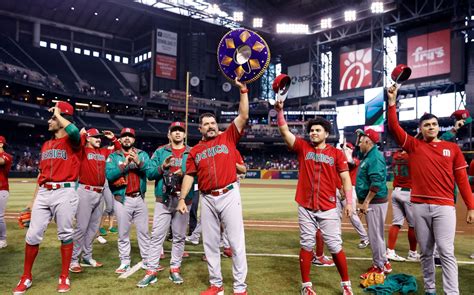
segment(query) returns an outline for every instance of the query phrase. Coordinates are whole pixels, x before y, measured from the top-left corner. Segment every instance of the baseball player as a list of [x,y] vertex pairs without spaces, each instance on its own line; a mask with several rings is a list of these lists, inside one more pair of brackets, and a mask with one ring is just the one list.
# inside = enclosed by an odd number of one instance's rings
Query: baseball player
[[[353,188],[352,208],[356,208],[357,204],[356,192],[355,187],[357,178],[357,174],[360,163],[359,159],[353,155],[355,148],[353,144],[344,140],[344,142],[341,147],[348,161],[349,171]],[[361,221],[359,216],[355,209],[349,219],[354,228],[358,234],[360,239],[358,246],[359,249],[364,249],[370,244],[367,233],[362,222]],[[342,210],[345,206],[346,202],[346,198],[341,194],[342,190],[338,190],[338,200],[337,205],[340,212],[342,218]]]
[[[184,281],[182,277],[180,268],[182,262],[185,245],[186,230],[189,220],[189,213],[180,214],[175,210],[180,196],[180,189],[182,178],[186,170],[186,162],[190,149],[184,142],[186,135],[185,128],[185,124],[181,122],[175,122],[170,125],[169,130],[170,143],[158,148],[154,153],[151,159],[147,173],[148,180],[155,180],[155,204],[153,224],[150,241],[150,249],[148,261],[148,269],[143,279],[138,282],[137,287],[144,287],[157,282],[157,268],[159,267],[160,257],[168,230],[171,224],[173,236],[171,254],[169,279],[176,284],[182,284]],[[192,190],[188,195],[183,196],[188,210],[190,209],[194,193]]]
[[143,264],[142,268],[147,268],[147,261],[149,244],[148,223],[148,210],[144,199],[146,190],[146,173],[149,161],[149,157],[147,153],[134,147],[135,141],[135,130],[131,128],[122,128],[120,135],[120,139],[121,149],[111,154],[106,161],[106,177],[109,182],[110,188],[114,198],[114,208],[117,220],[118,230],[118,246],[120,262],[120,266],[114,272],[120,274],[124,273],[129,269],[131,261],[130,253],[131,249],[130,239],[129,235],[132,222],[135,223],[137,234],[138,244]]
[[200,293],[202,295],[223,294],[224,292],[221,270],[219,242],[220,242],[220,227],[221,221],[228,236],[232,251],[233,273],[234,282],[233,287],[234,294],[247,294],[245,281],[247,273],[247,265],[245,245],[245,239],[240,192],[235,171],[236,155],[235,151],[236,145],[240,139],[249,116],[248,90],[245,84],[235,81],[236,85],[240,88],[240,95],[239,114],[223,133],[218,134],[219,129],[214,115],[210,113],[205,113],[200,116],[199,123],[199,129],[204,138],[195,146],[191,149],[186,164],[186,174],[183,179],[178,209],[182,213],[188,212],[185,198],[192,187],[195,175],[197,175],[199,189],[202,193],[201,202],[201,216],[204,250],[207,260],[211,286],[206,290]]
[[398,144],[410,155],[410,170],[412,182],[411,200],[415,221],[415,230],[421,253],[421,264],[423,273],[425,294],[435,294],[435,269],[433,255],[434,242],[436,241],[442,265],[443,291],[447,294],[459,294],[458,279],[458,269],[454,252],[454,242],[456,223],[456,215],[453,192],[456,183],[468,209],[466,221],[471,224],[474,220],[474,199],[470,189],[466,169],[467,165],[459,147],[454,143],[438,140],[439,127],[437,117],[431,114],[424,114],[419,121],[419,126],[423,139],[416,139],[405,132],[398,123],[396,106],[397,88],[392,86],[387,90],[388,100],[388,123],[390,131]]
[[4,151],[4,147],[7,143],[5,137],[0,136],[0,249],[7,247],[7,243],[6,226],[4,219],[4,215],[9,194],[9,189],[8,174],[11,168],[12,162],[12,156]]
[[[93,128],[85,131],[81,134],[81,143],[85,143],[82,148],[81,161],[77,192],[79,200],[76,215],[76,225],[73,236],[74,242],[74,249],[69,270],[74,273],[78,273],[82,272],[81,266],[86,267],[101,267],[102,263],[98,262],[92,258],[92,243],[97,233],[103,212],[104,202],[103,196],[105,179],[105,165],[107,157],[115,150],[121,149],[121,145],[111,131],[103,131],[104,136],[114,143],[114,149],[110,149],[106,147],[101,148],[101,138],[102,134],[97,129]],[[79,264],[80,257],[82,252],[82,262]]]
[[310,143],[292,134],[284,118],[282,101],[277,101],[275,105],[277,112],[277,121],[280,133],[288,148],[297,154],[299,165],[299,176],[295,199],[298,204],[298,216],[300,231],[300,269],[302,278],[301,295],[307,295],[316,294],[312,287],[310,276],[311,265],[315,243],[316,230],[321,230],[323,239],[329,250],[340,275],[343,294],[353,294],[347,268],[346,257],[342,247],[341,228],[341,220],[336,205],[337,178],[341,178],[345,195],[348,201],[344,211],[348,217],[352,212],[352,187],[346,158],[343,152],[326,143],[332,126],[329,121],[318,117],[307,122],[307,132],[310,138]]
[[[402,150],[394,153],[392,157],[392,165],[394,177],[393,184],[393,190],[391,194],[392,202],[392,213],[393,215],[392,224],[389,231],[387,249],[386,254],[388,259],[396,261],[403,261],[407,260],[412,261],[419,261],[420,257],[416,250],[417,246],[417,243],[414,226],[414,220],[412,207],[410,202],[411,180],[409,170],[409,157],[407,152]],[[396,254],[395,247],[400,228],[404,225],[405,218],[409,226],[408,231],[409,251],[406,259]]]
[[71,122],[74,110],[68,102],[59,102],[48,111],[53,115],[48,121],[48,129],[53,135],[52,139],[45,142],[41,149],[39,168],[40,172],[32,205],[27,205],[32,211],[30,225],[26,234],[24,270],[20,281],[13,291],[14,294],[24,294],[32,284],[32,268],[45,232],[50,221],[54,219],[57,225],[58,233],[58,238],[61,242],[61,250],[62,266],[57,291],[62,293],[70,291],[69,269],[73,248],[73,220],[77,206],[77,193],[74,185],[78,178],[80,163],[79,159],[81,151],[79,129]]
[[365,215],[368,228],[368,236],[372,252],[373,264],[366,273],[360,275],[361,279],[364,279],[372,273],[386,274],[392,271],[391,266],[386,256],[386,248],[384,236],[384,228],[388,205],[386,178],[386,166],[384,157],[378,149],[376,144],[380,138],[377,132],[370,128],[364,131],[357,129],[358,138],[357,142],[359,146],[361,155],[361,162],[358,170],[356,182],[356,192],[358,200],[361,205],[360,212]]

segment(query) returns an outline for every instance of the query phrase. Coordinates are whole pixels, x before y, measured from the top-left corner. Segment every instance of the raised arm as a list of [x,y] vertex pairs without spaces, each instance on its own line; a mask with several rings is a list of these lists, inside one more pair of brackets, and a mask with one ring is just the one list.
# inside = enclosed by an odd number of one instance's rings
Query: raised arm
[[391,133],[398,145],[408,151],[409,151],[410,147],[409,146],[413,144],[414,138],[408,135],[402,128],[399,124],[396,111],[396,106],[397,90],[396,86],[392,86],[387,89],[388,103],[388,109],[387,113],[388,121],[388,126]]
[[246,84],[238,81],[236,77],[235,82],[236,85],[239,89],[240,93],[239,112],[238,116],[234,119],[234,123],[236,126],[240,134],[245,127],[249,118],[249,109],[248,90]]
[[296,139],[295,135],[290,132],[289,128],[285,119],[284,116],[283,108],[284,104],[282,101],[277,101],[275,104],[275,109],[278,113],[277,114],[277,122],[279,131],[284,141],[288,147],[288,148],[292,149]]

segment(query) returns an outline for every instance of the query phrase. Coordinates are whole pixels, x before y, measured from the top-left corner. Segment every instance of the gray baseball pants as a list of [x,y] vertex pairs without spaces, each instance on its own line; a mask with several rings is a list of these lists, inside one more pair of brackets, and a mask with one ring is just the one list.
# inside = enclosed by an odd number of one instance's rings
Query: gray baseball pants
[[84,184],[79,184],[77,191],[79,200],[76,215],[76,226],[73,233],[74,245],[73,253],[71,263],[78,263],[82,252],[82,258],[89,260],[92,258],[92,244],[99,228],[104,206],[103,201],[102,194],[94,191],[86,190]]
[[221,221],[223,224],[224,230],[228,235],[230,246],[233,252],[232,261],[232,271],[234,280],[233,287],[235,293],[244,292],[247,286],[245,282],[247,274],[247,265],[244,229],[240,191],[238,184],[233,182],[233,189],[225,193],[218,196],[203,194],[201,201],[201,221],[204,250],[207,260],[211,285],[222,286],[223,282],[221,270],[220,239],[221,241]]
[[441,262],[442,272],[443,289],[445,294],[459,294],[458,277],[458,268],[456,259],[454,253],[454,243],[456,224],[456,212],[455,207],[427,204],[419,204],[413,203],[416,236],[421,250],[421,263],[424,281],[424,288],[427,293],[436,293],[435,280],[435,268],[433,255],[435,240],[439,253]]
[[376,204],[369,204],[369,210],[366,215],[366,219],[368,230],[368,236],[372,252],[373,264],[383,270],[384,268],[384,264],[388,261],[386,257],[386,246],[384,236],[384,229],[388,206],[387,201],[386,203]]
[[140,196],[136,197],[125,197],[124,204],[114,199],[114,208],[117,220],[118,230],[118,247],[121,264],[131,264],[131,259],[130,255],[131,249],[130,236],[129,236],[132,223],[134,223],[136,227],[136,231],[141,258],[147,263],[149,248],[149,243],[150,241],[148,229],[148,210],[144,199]]
[[[150,240],[150,244],[148,260],[148,266],[150,270],[156,270],[160,263],[160,255],[163,249],[163,245],[169,230],[171,223],[171,227],[173,236],[171,253],[170,268],[179,268],[182,262],[182,258],[185,246],[186,231],[189,220],[189,213],[182,214],[176,211],[176,209],[178,202],[178,198],[169,198],[166,203],[156,202],[155,204],[153,224]],[[188,212],[191,206],[192,205],[188,205]]]
[[0,193],[0,239],[1,241],[5,241],[7,236],[6,235],[6,226],[4,218],[5,211],[9,195],[9,191],[5,190],[1,190]]

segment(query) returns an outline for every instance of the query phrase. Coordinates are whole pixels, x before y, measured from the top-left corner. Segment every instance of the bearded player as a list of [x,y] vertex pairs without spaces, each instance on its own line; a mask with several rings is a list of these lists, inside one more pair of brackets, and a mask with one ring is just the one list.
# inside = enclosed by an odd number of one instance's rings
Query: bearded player
[[284,118],[283,109],[283,102],[279,101],[274,105],[277,112],[277,121],[280,133],[289,149],[297,154],[299,165],[299,176],[295,200],[298,204],[298,215],[300,230],[300,269],[302,278],[301,295],[307,295],[316,294],[312,287],[310,279],[310,272],[315,242],[316,231],[320,229],[324,241],[332,255],[335,264],[341,277],[341,286],[344,295],[353,294],[347,268],[346,256],[342,248],[341,227],[341,221],[336,204],[337,178],[341,178],[344,192],[347,202],[343,212],[349,217],[352,213],[352,187],[347,160],[343,152],[325,142],[330,133],[331,125],[329,121],[318,117],[307,122],[307,131],[310,138],[310,143],[303,139],[295,137],[290,131]]
[[197,175],[199,188],[202,193],[201,204],[201,221],[203,237],[204,250],[207,260],[211,286],[200,295],[215,295],[224,293],[221,265],[220,250],[219,246],[221,234],[220,226],[222,221],[224,229],[228,236],[233,255],[232,256],[234,282],[233,287],[234,294],[247,295],[247,286],[245,282],[247,273],[247,265],[240,188],[237,181],[236,168],[236,145],[240,139],[249,116],[248,90],[245,84],[235,81],[240,90],[239,114],[224,132],[220,134],[215,116],[210,113],[201,114],[199,121],[199,129],[204,139],[191,149],[186,164],[186,174],[183,179],[178,209],[182,214],[188,211],[185,198],[191,189],[194,181],[194,176]]
[[12,294],[24,294],[32,284],[32,268],[45,232],[49,223],[53,218],[57,225],[58,238],[61,242],[61,254],[62,264],[57,291],[61,293],[70,291],[69,269],[73,248],[73,219],[77,206],[78,197],[75,188],[75,183],[78,179],[80,163],[79,159],[81,150],[80,145],[80,134],[78,129],[72,122],[73,108],[68,102],[59,102],[48,111],[54,113],[48,121],[48,129],[53,135],[52,139],[45,142],[42,147],[39,168],[40,172],[34,198],[33,204],[28,206],[32,211],[30,225],[26,234],[24,270],[20,281],[14,290]]
[[460,149],[456,144],[438,139],[439,129],[438,118],[432,114],[424,114],[419,121],[422,138],[416,139],[405,132],[398,123],[396,105],[397,87],[390,87],[387,92],[388,98],[388,123],[390,131],[398,144],[410,155],[410,169],[412,181],[411,201],[415,220],[415,228],[417,240],[420,246],[421,253],[421,264],[423,273],[425,294],[436,294],[435,277],[435,268],[433,256],[433,251],[435,240],[439,251],[441,261],[443,284],[443,291],[447,294],[459,294],[458,268],[454,251],[454,241],[456,225],[456,213],[453,193],[456,184],[468,209],[466,219],[468,223],[474,222],[474,199],[470,188],[466,169],[467,165]]

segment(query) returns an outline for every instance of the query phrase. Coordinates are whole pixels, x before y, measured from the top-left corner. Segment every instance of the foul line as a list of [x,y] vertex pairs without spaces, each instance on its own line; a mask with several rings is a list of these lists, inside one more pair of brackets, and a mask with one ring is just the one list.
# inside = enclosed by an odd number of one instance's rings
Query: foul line
[[[291,254],[284,254],[264,253],[246,253],[246,256],[259,257],[270,257],[291,258],[298,258],[299,260],[299,255]],[[368,261],[372,261],[372,258],[368,257],[346,257],[347,260],[357,260]],[[464,261],[458,260],[457,263],[459,264],[474,265],[474,261]],[[204,254],[204,252],[202,251],[185,251],[191,254]],[[408,260],[404,262],[411,263],[418,263],[420,262],[412,261],[408,261]],[[163,251],[169,253],[172,251]]]

